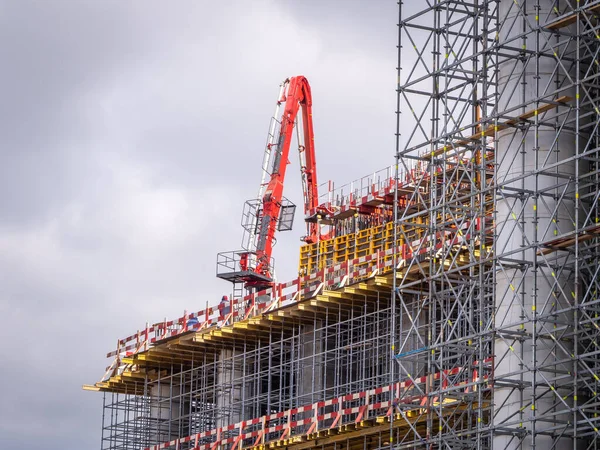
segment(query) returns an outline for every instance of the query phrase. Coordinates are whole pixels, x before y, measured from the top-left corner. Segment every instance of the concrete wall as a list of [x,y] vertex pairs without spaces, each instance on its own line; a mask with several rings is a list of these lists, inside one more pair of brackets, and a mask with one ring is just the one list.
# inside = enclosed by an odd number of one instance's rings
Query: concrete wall
[[172,440],[179,437],[180,427],[185,427],[189,423],[187,417],[190,412],[190,407],[188,399],[183,396],[184,391],[181,386],[177,385],[163,384],[155,384],[151,387],[150,394],[150,414],[149,439],[151,444],[156,444]]
[[[495,425],[500,427],[502,422],[521,422],[527,432],[549,427],[563,419],[559,416],[537,425],[531,420],[534,414],[539,418],[545,411],[548,418],[552,412],[553,396],[546,395],[536,401],[535,411],[530,406],[521,411],[521,406],[532,401],[534,378],[540,384],[542,376],[553,377],[553,369],[565,369],[556,365],[557,360],[564,359],[567,355],[551,351],[553,343],[548,340],[532,340],[532,333],[542,331],[542,323],[519,323],[569,306],[569,302],[553,286],[552,268],[539,267],[535,273],[529,264],[536,259],[534,249],[523,249],[533,242],[537,233],[537,241],[549,240],[559,224],[561,234],[573,229],[574,203],[562,200],[556,212],[557,200],[547,197],[538,200],[536,210],[534,198],[526,196],[518,199],[497,200],[497,254],[503,262],[503,270],[497,270],[496,301],[496,328],[502,328],[506,335],[504,339],[497,338],[495,342],[495,378],[500,381],[494,390],[494,403],[496,407]],[[536,159],[535,128],[523,134],[513,128],[501,131],[497,139],[498,182],[502,187],[519,189],[524,192],[536,192],[564,182],[565,177],[575,176],[575,163],[563,164],[552,170],[558,175],[531,175],[533,171],[550,163],[567,159],[576,153],[574,133],[563,130],[556,142],[557,131],[548,126],[537,129],[537,164]],[[500,66],[499,81],[500,100],[499,113],[521,104],[531,102],[526,107],[506,114],[513,117],[535,108],[535,62],[533,58],[527,65],[526,72],[522,77],[523,62],[508,61]],[[556,89],[556,62],[549,57],[539,58],[539,90],[548,92]],[[526,436],[522,445],[516,437],[499,435],[493,439],[493,449],[532,449],[532,435]],[[526,9],[530,24],[535,27],[535,16],[552,17],[553,0],[540,0],[541,10],[535,11],[535,1],[519,5]],[[512,24],[514,16],[522,14],[512,0],[501,0],[500,5],[500,17],[508,16],[508,23]],[[500,35],[501,43],[522,32],[522,21],[520,17],[512,27],[506,25]],[[539,448],[550,448],[553,441],[552,437],[537,435],[534,444]],[[560,286],[567,292],[574,290],[572,282],[566,274],[558,277]],[[521,390],[501,386],[502,379],[524,383],[525,388]],[[560,450],[572,448],[570,439],[559,439],[555,449]],[[524,340],[515,342],[507,336],[507,332],[523,333]],[[527,262],[520,268],[509,268],[508,259]],[[564,314],[556,316],[557,322],[572,322],[572,316]],[[534,36],[530,32],[526,45],[529,50],[535,48]],[[550,111],[544,116],[545,121],[557,113]],[[510,47],[519,48],[522,42],[518,39]],[[505,195],[515,195],[515,191],[503,189]],[[523,175],[527,176],[514,182],[504,182]],[[537,294],[537,310],[531,311]],[[564,91],[559,94],[574,96],[574,92]],[[538,388],[538,394],[549,388]],[[572,344],[561,342],[567,349]],[[513,255],[501,256],[516,250]]]
[[242,398],[242,378],[243,374],[242,367],[240,363],[240,352],[233,349],[224,349],[220,351],[219,360],[217,368],[216,391],[216,424],[217,428],[236,423],[243,420],[241,404]]

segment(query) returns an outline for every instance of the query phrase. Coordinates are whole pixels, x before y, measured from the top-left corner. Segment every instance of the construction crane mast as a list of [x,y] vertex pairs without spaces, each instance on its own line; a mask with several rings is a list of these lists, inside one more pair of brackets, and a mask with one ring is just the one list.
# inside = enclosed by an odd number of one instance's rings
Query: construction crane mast
[[[277,231],[291,231],[296,206],[283,196],[285,178],[294,128],[297,132],[305,216],[307,216],[307,234],[302,238],[307,244],[318,241],[320,230],[314,213],[320,211],[319,204],[312,116],[312,99],[310,86],[305,76],[296,76],[287,79],[281,84],[275,112],[270,128],[262,164],[262,177],[257,197],[245,203],[242,221],[244,236],[241,251],[219,253],[217,259],[217,276],[235,283],[243,283],[246,289],[259,289],[270,286],[273,282],[274,268],[272,253]],[[309,219],[308,214],[313,212],[313,217]],[[302,126],[296,126],[299,120]]]

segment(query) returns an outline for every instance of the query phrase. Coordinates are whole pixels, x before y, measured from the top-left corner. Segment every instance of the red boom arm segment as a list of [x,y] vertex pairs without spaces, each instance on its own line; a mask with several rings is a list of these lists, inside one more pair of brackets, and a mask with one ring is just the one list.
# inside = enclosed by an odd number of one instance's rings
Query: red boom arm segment
[[[310,86],[306,78],[301,75],[287,79],[284,83],[283,97],[279,101],[286,104],[281,120],[279,139],[271,150],[275,152],[271,176],[262,199],[263,212],[259,229],[259,234],[257,244],[257,263],[256,272],[269,277],[271,276],[269,264],[282,205],[285,174],[288,160],[293,131],[299,109],[302,111],[302,121],[304,142],[299,142],[299,146],[304,197],[304,211],[306,215],[310,210],[318,207],[318,194],[312,113],[312,99]],[[307,243],[316,242],[320,227],[315,223],[308,223],[308,235],[304,238]]]
[[[307,235],[302,239],[308,243],[316,242],[320,237],[320,213],[325,212],[319,205],[312,114],[312,99],[310,85],[303,75],[287,79],[282,83],[275,114],[270,127],[262,167],[262,179],[257,197],[246,202],[242,216],[242,226],[245,231],[242,241],[242,251],[222,252],[217,255],[217,276],[236,284],[243,283],[246,289],[260,290],[273,284],[272,253],[276,232],[291,229],[295,210],[295,206],[283,196],[285,176],[289,158],[290,148],[295,125],[301,121],[302,127],[298,131],[298,145],[303,192],[304,208],[307,225]],[[280,116],[282,106],[284,111]]]

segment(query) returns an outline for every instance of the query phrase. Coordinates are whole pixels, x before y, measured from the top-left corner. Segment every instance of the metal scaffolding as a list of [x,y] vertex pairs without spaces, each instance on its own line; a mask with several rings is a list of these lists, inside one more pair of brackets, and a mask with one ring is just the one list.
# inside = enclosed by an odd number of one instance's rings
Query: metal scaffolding
[[[401,447],[492,448],[598,448],[598,343],[599,223],[598,76],[599,28],[596,13],[600,11],[600,1],[503,0],[499,1],[434,1],[417,11],[407,1],[400,5],[399,109],[405,130],[397,156],[399,164],[413,158],[427,163],[414,198],[424,206],[420,212],[403,211],[398,220],[400,224],[419,214],[426,218],[430,240],[428,257],[410,262],[420,268],[418,280],[398,274],[396,290],[401,307],[398,363],[402,374],[414,376],[463,368],[460,376],[428,385],[428,407],[421,412],[428,426],[402,438]],[[447,240],[455,229],[463,230],[459,248]],[[467,395],[456,388],[460,381],[473,387]]]
[[399,3],[396,166],[322,194],[323,223],[331,226],[333,237],[302,247],[298,279],[255,292],[234,291],[230,302],[155,324],[118,341],[117,349],[107,355],[114,360],[100,381],[85,389],[105,392],[101,450],[282,448],[347,449],[393,448],[402,449],[600,449],[600,344],[600,130],[600,0],[430,0]]
[[389,289],[382,294],[368,289],[356,302],[336,301],[332,294],[324,294],[320,305],[284,312],[243,327],[233,327],[227,332],[159,346],[135,362],[144,369],[124,371],[119,383],[112,376],[110,389],[106,389],[103,423],[103,449],[142,449],[170,442],[173,448],[209,448],[217,440],[230,445],[252,446],[259,442],[282,439],[282,432],[289,427],[288,436],[302,435],[318,431],[313,419],[318,416],[319,428],[326,430],[340,421],[342,404],[345,416],[355,421],[361,414],[365,392],[371,391],[369,404],[377,410],[390,409],[382,401],[389,394],[375,390],[387,384],[391,362],[385,350],[391,343]]

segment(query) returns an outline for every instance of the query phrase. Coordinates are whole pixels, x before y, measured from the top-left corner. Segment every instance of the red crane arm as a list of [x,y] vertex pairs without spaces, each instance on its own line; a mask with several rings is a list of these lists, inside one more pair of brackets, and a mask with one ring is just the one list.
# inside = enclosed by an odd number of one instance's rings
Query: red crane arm
[[[310,87],[305,77],[297,77],[301,78],[304,101],[298,102],[302,107],[302,122],[304,130],[304,148],[300,147],[301,157],[301,169],[303,180],[304,210],[305,216],[311,210],[317,208],[319,204],[315,154],[314,139],[314,134],[312,118],[312,96]],[[318,230],[316,224],[311,224],[306,241],[311,243],[316,241]]]
[[[285,107],[282,115],[279,135],[279,139],[271,150],[275,152],[270,178],[262,200],[263,211],[257,244],[257,272],[270,277],[270,271],[269,264],[282,205],[284,182],[293,132],[298,112],[301,108],[302,114],[303,136],[304,142],[299,142],[299,146],[304,200],[304,211],[306,215],[310,210],[318,207],[318,192],[312,116],[312,99],[310,86],[305,76],[296,76],[284,81],[288,88],[283,90],[283,97],[280,102],[285,102]],[[317,223],[310,223],[305,241],[311,243],[317,240],[319,229]]]

